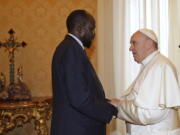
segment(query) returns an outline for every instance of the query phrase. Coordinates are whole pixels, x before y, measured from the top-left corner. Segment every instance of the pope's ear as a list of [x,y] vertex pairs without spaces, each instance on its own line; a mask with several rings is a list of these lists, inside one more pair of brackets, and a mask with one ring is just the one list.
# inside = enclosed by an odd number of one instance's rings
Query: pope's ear
[[154,48],[154,42],[150,39],[149,38],[146,42],[146,47],[145,45],[146,49],[148,49]]

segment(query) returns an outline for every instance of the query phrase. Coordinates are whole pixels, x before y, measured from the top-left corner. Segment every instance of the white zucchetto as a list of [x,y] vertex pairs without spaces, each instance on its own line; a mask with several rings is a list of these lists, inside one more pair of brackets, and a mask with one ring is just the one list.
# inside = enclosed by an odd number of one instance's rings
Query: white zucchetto
[[158,39],[154,31],[151,30],[146,28],[142,28],[144,29],[140,29],[139,32],[140,32],[148,37],[157,43],[158,43]]

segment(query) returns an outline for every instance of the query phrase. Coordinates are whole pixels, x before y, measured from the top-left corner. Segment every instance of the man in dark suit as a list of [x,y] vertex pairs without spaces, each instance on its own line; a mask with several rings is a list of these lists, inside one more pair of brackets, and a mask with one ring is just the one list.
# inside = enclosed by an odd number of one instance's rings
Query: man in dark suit
[[51,130],[51,135],[106,135],[106,123],[110,122],[113,117],[117,115],[117,109],[106,101],[104,92],[103,88],[97,76],[93,67],[85,53],[84,47],[90,48],[91,42],[94,38],[95,34],[95,20],[89,13],[84,10],[74,10],[68,17],[66,23],[69,34],[65,36],[64,40],[62,41],[56,49],[53,57],[52,66],[52,75],[53,97],[53,106]]

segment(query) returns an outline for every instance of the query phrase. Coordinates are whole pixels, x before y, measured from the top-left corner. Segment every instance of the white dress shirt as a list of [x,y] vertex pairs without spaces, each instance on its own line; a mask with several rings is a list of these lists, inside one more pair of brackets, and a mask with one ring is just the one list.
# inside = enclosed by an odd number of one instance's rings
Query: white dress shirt
[[84,49],[83,43],[80,41],[82,40],[80,40],[74,35],[70,33],[67,34],[70,36],[78,42],[80,46]]

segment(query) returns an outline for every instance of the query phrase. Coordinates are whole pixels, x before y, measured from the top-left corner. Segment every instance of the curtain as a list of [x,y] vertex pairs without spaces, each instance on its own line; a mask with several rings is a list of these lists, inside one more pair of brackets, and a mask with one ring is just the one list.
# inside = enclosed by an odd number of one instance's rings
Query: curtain
[[[146,28],[153,29],[157,35],[159,39],[159,48],[162,53],[167,56],[168,56],[168,0],[124,0],[124,2],[117,0],[113,0],[114,4],[113,10],[114,8],[113,16],[114,14],[113,21],[113,46],[114,50],[113,54],[114,54],[113,58],[114,62],[114,75],[115,81],[123,80],[123,84],[121,84],[117,82],[116,82],[115,86],[118,95],[118,91],[123,89],[123,90],[127,88],[137,74],[139,69],[139,65],[135,63],[131,54],[129,51],[130,43],[129,43],[131,35],[136,31],[141,28]],[[119,70],[124,71],[120,73],[121,72]],[[118,13],[117,9],[119,9]],[[121,78],[118,77],[121,76]]]
[[[130,42],[130,38],[132,34],[136,31],[141,28],[146,28],[153,29],[157,35],[159,39],[159,49],[164,55],[168,56],[168,0],[114,0],[113,3],[113,55],[112,60],[113,58],[114,77],[115,95],[117,98],[121,96],[122,92],[126,90],[130,84],[134,79],[137,75],[139,68],[140,65],[134,62],[131,52],[129,52]],[[125,130],[124,124],[121,121],[117,120],[117,135],[121,134],[122,135],[124,134]]]
[[169,0],[169,47],[168,45],[169,49],[169,57],[176,66],[179,73],[180,75],[180,59],[179,61],[180,55],[180,48],[177,46],[180,45],[180,1],[178,0]]
[[[169,57],[175,65],[179,74],[179,84],[180,82],[180,60],[179,62],[180,56],[180,48],[178,47],[180,44],[180,19],[179,21],[180,15],[180,1],[178,0],[169,0],[169,51],[168,49],[169,53]],[[180,115],[180,108],[179,110],[179,117]]]
[[[119,98],[124,90],[125,91],[136,76],[139,70],[139,64],[135,63],[132,56],[131,52],[129,52],[130,43],[129,43],[131,35],[139,29],[144,27],[148,28],[153,29],[159,38],[159,49],[164,55],[168,56],[168,0],[98,0],[97,30],[98,48],[97,47],[98,57],[98,73],[105,89],[106,95],[110,98],[114,97]],[[120,120],[116,120],[115,124],[110,124],[111,129],[108,133],[108,135],[125,135],[125,124]]]

